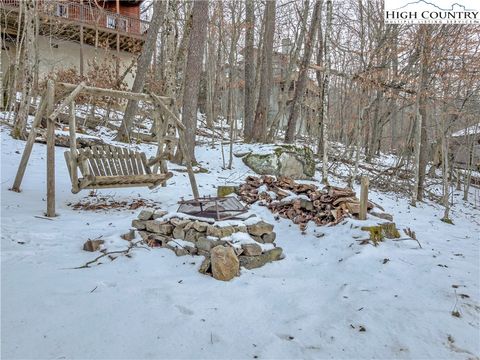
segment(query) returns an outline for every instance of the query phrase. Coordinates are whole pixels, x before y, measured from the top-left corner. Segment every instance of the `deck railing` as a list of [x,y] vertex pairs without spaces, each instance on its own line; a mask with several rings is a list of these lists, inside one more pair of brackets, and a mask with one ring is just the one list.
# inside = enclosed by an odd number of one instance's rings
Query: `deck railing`
[[[127,34],[142,35],[148,30],[149,22],[144,20],[123,15],[99,8],[91,4],[81,4],[76,2],[57,0],[41,0],[37,2],[38,11],[43,14],[68,21],[72,21],[120,32]],[[0,8],[19,8],[22,0],[0,0]]]

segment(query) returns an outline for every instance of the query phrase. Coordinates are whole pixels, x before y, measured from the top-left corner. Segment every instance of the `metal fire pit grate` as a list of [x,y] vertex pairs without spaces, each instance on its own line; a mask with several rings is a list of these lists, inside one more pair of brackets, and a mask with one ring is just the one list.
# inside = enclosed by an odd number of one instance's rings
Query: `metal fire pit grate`
[[239,201],[234,197],[203,197],[195,199],[178,201],[180,205],[177,212],[188,214],[193,216],[213,218],[216,220],[222,220],[234,218],[238,215],[248,212],[248,209]]

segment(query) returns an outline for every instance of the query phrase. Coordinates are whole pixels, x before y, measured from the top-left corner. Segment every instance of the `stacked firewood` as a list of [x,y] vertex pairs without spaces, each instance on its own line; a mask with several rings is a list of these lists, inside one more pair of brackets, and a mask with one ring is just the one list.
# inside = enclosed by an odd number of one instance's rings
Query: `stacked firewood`
[[[358,215],[359,211],[359,200],[352,189],[329,186],[321,189],[312,184],[300,184],[289,178],[283,177],[276,178],[269,176],[263,176],[259,177],[249,176],[239,188],[239,195],[244,202],[252,204],[258,201],[260,205],[266,206],[280,217],[292,220],[295,224],[299,224],[303,231],[309,221],[313,221],[318,225],[333,225],[338,223],[345,217]],[[368,203],[368,209],[373,208],[373,204]]]

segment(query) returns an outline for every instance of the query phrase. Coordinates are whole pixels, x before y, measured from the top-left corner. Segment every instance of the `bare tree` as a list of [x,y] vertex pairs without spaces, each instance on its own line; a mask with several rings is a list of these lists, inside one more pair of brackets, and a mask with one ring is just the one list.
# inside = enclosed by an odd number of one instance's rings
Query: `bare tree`
[[255,13],[254,8],[254,0],[246,0],[246,17],[245,52],[245,80],[244,111],[244,135],[245,141],[249,142],[252,137],[252,132],[254,120],[255,86],[255,65],[254,42]]
[[273,45],[275,26],[275,16],[276,4],[274,0],[269,0],[266,2],[265,15],[265,25],[264,40],[262,54],[260,89],[259,95],[253,127],[252,140],[256,142],[261,142],[266,139],[267,121],[269,106],[273,73],[272,63],[273,53]]
[[[192,16],[191,22],[192,26],[188,47],[185,71],[182,116],[182,122],[186,127],[185,136],[186,146],[192,160],[195,161],[195,137],[197,126],[197,108],[200,79],[204,49],[204,44],[206,39],[208,15],[208,1],[195,1],[193,5]],[[178,148],[175,156],[177,163],[183,160],[180,150]]]
[[[168,3],[161,1],[155,1],[153,7],[153,13],[146,39],[139,58],[134,82],[132,86],[132,92],[143,92],[146,76],[151,63],[159,30],[164,18],[166,9],[165,6]],[[129,99],[122,122],[116,137],[116,140],[127,142],[129,138],[129,134],[131,130],[138,106],[138,101]]]
[[307,84],[307,74],[309,67],[309,65],[313,50],[313,45],[315,41],[317,33],[317,29],[320,21],[322,0],[316,0],[313,12],[309,31],[305,40],[304,52],[299,71],[296,89],[291,104],[291,110],[287,126],[287,131],[285,137],[285,142],[290,143],[294,141],[296,133],[297,121],[302,103]]

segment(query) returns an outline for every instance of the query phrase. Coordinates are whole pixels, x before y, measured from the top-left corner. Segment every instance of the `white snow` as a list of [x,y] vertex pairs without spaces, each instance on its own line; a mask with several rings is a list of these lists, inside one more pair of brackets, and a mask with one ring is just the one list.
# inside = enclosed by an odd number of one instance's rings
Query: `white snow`
[[[251,212],[275,225],[277,244],[284,249],[285,259],[254,270],[242,269],[241,276],[229,282],[221,282],[197,272],[203,257],[177,257],[171,250],[160,248],[137,248],[130,251],[131,257],[119,256],[113,261],[102,259],[102,265],[74,270],[100,254],[82,251],[82,245],[88,239],[102,238],[108,250],[126,249],[128,243],[120,238],[130,227],[139,210],[106,211],[96,212],[74,210],[66,204],[77,202],[89,193],[72,194],[62,148],[56,148],[57,218],[45,220],[45,145],[35,143],[20,194],[10,190],[25,143],[11,139],[6,128],[1,129],[1,202],[2,358],[81,358],[85,359],[152,358],[303,358],[382,359],[401,358],[460,359],[475,358],[480,354],[479,337],[479,255],[480,211],[473,204],[461,201],[462,194],[455,192],[451,216],[456,225],[441,223],[442,207],[431,203],[421,203],[415,208],[408,206],[408,200],[395,195],[371,191],[371,199],[393,214],[399,229],[412,228],[423,248],[412,240],[386,241],[375,247],[358,243],[367,234],[354,226],[359,224],[350,219],[334,227],[317,227],[310,222],[303,236],[297,226],[284,219],[277,221],[266,207],[252,205]],[[111,195],[117,202],[141,197],[156,202],[159,208],[174,212],[180,197],[191,198],[192,194],[186,173],[176,172],[164,189],[130,188],[99,191],[101,195]],[[202,146],[197,149],[197,158],[210,173],[196,175],[201,195],[215,195],[219,179],[244,178],[249,171],[239,158],[234,158],[234,170],[221,170],[221,149]],[[151,155],[155,153],[155,146],[142,145],[141,149]],[[462,317],[451,316],[452,310],[457,310]],[[235,152],[247,146],[235,145]]]
[[458,131],[453,133],[451,136],[454,137],[460,137],[469,135],[480,134],[480,123],[478,123],[476,124]]

